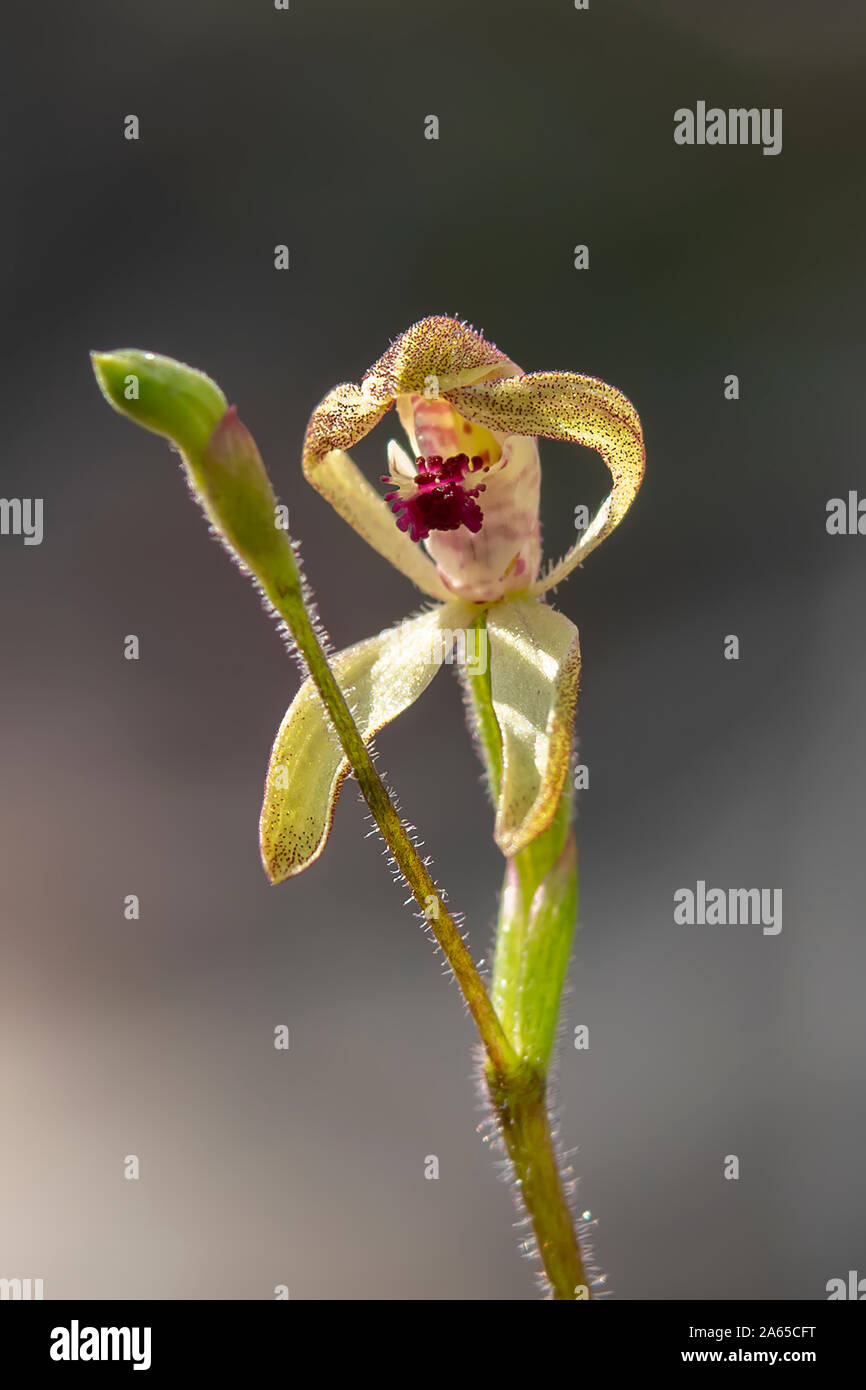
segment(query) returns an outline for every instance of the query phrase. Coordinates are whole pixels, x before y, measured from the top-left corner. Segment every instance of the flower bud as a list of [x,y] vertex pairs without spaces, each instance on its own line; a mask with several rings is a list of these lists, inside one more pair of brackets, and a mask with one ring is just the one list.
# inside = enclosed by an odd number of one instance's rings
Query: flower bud
[[185,454],[190,464],[195,465],[212,433],[227,410],[228,402],[219,387],[206,375],[173,359],[133,349],[126,349],[108,353],[92,353],[91,358],[98,383],[107,401],[120,413],[142,426],[168,438]]
[[167,438],[179,449],[191,488],[207,517],[232,552],[256,577],[272,600],[297,587],[297,574],[286,526],[280,524],[276,498],[255,441],[214,381],[204,374],[170,358],[130,349],[104,354],[92,353],[93,368],[104,396],[115,409],[137,423]]

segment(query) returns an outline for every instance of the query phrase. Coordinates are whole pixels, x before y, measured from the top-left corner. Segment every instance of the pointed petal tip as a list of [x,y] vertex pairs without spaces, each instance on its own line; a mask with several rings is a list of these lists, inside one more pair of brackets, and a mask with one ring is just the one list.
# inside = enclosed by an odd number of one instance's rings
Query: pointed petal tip
[[276,886],[283,881],[286,875],[280,875],[275,866],[272,867],[262,856],[262,866],[266,877],[270,886]]
[[297,860],[281,859],[275,856],[268,856],[263,850],[261,854],[261,861],[264,872],[270,886],[275,887],[300,874],[313,864],[321,856],[328,836],[325,836],[315,853],[306,858]]

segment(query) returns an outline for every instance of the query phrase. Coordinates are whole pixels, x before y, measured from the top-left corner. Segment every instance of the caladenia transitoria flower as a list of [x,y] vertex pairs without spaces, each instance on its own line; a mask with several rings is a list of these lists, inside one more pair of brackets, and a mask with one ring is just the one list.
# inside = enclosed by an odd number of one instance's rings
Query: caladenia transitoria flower
[[[498,1130],[512,1162],[518,1191],[532,1225],[547,1291],[557,1300],[591,1298],[601,1282],[588,1271],[575,1231],[550,1129],[545,1088],[577,911],[577,872],[569,769],[580,668],[578,630],[546,597],[619,524],[644,476],[644,450],[639,417],[623,394],[599,380],[566,372],[524,372],[474,330],[451,318],[431,317],[404,332],[359,383],[334,387],[312,414],[303,446],[303,473],[349,524],[434,602],[420,613],[335,655],[326,655],[312,619],[293,544],[280,524],[276,498],[253,439],[212,380],[178,363],[132,350],[93,356],[98,381],[114,408],[177,444],[191,488],[218,534],[256,581],[288,629],[309,673],[280,726],[271,755],[259,826],[264,869],[275,884],[299,873],[323,853],[342,783],[353,772],[398,868],[454,971],[485,1047],[485,1080]],[[506,860],[489,994],[460,932],[374,766],[369,746],[377,733],[417,700],[456,648],[471,732],[482,755],[495,812],[493,835]],[[538,437],[569,441],[598,450],[612,475],[612,489],[591,524],[562,559],[542,567]],[[411,451],[391,440],[380,489],[368,482],[346,452],[395,409]]]

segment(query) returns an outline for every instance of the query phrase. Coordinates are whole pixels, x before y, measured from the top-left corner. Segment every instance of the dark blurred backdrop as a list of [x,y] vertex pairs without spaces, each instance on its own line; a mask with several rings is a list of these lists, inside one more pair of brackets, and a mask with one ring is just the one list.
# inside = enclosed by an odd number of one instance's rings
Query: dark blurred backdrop
[[[46,1297],[270,1298],[279,1283],[295,1298],[532,1299],[533,1267],[518,1256],[512,1199],[478,1137],[470,1023],[391,879],[350,785],[325,856],[302,879],[272,890],[260,870],[255,831],[270,740],[299,679],[254,593],[207,535],[167,448],[110,413],[90,376],[88,349],[134,345],[177,356],[212,373],[255,433],[291,517],[328,632],[340,647],[414,612],[420,598],[303,483],[298,452],[309,410],[334,382],[356,378],[413,319],[441,311],[469,319],[528,370],[560,367],[599,375],[628,393],[645,422],[647,480],[627,520],[556,599],[581,630],[584,667],[578,734],[591,785],[580,801],[581,913],[559,1068],[562,1143],[576,1150],[580,1210],[591,1210],[598,1258],[618,1298],[824,1298],[826,1281],[864,1264],[863,825],[866,539],[825,534],[826,500],[865,487],[862,372],[864,14],[859,4],[594,0],[586,13],[561,0],[413,3],[294,0],[286,13],[267,1],[45,3],[6,18],[2,496],[45,498],[44,544],[2,536],[2,1153],[0,1275],[43,1277]],[[379,741],[381,762],[422,832],[478,956],[487,954],[501,868],[455,682],[447,672]],[[784,889],[784,929],[676,927],[672,893],[697,881]],[[697,103],[784,109],[783,150],[676,147],[672,112]],[[595,454],[548,447],[543,510],[549,551],[566,547],[574,505],[602,498],[606,472]],[[387,425],[358,455],[380,472]],[[590,1026],[589,1052],[567,1045],[577,1023]],[[740,661],[722,659],[725,635],[740,636]],[[590,247],[590,270],[572,268],[574,244]],[[272,1047],[278,1023],[292,1030],[288,1054]],[[140,921],[124,920],[124,897],[140,895]],[[740,1181],[724,1181],[726,1154],[740,1156]],[[291,270],[273,269],[277,243],[290,246]],[[723,399],[726,374],[740,376],[740,401]],[[123,637],[135,633],[141,660],[123,660]],[[424,140],[425,115],[439,115],[439,142]],[[440,1181],[424,1180],[425,1155],[439,1156]],[[125,115],[139,116],[140,140],[124,140]],[[140,1157],[140,1181],[124,1180],[127,1154]]]

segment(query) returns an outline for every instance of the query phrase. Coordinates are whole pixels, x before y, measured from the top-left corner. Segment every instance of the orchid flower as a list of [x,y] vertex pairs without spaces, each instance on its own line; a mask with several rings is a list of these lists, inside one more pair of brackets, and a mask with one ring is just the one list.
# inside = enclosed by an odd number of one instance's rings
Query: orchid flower
[[[568,769],[580,670],[579,630],[544,597],[607,537],[627,511],[642,481],[645,459],[639,416],[623,393],[597,379],[568,372],[525,372],[472,328],[447,316],[422,319],[401,335],[357,384],[337,385],[313,412],[305,437],[302,466],[309,481],[359,534],[436,605],[331,657],[331,665],[366,743],[419,698],[449,654],[455,633],[486,625],[490,694],[502,743],[494,835],[502,852],[511,859],[547,830],[556,814]],[[337,797],[350,767],[309,677],[293,701],[278,731],[270,759],[260,825],[262,860],[272,883],[299,873],[320,855],[328,838]],[[612,477],[612,489],[589,526],[561,559],[542,572],[539,513],[541,480],[537,437],[567,441],[599,451]],[[368,483],[347,452],[395,407],[412,452],[391,440],[384,496]]]

